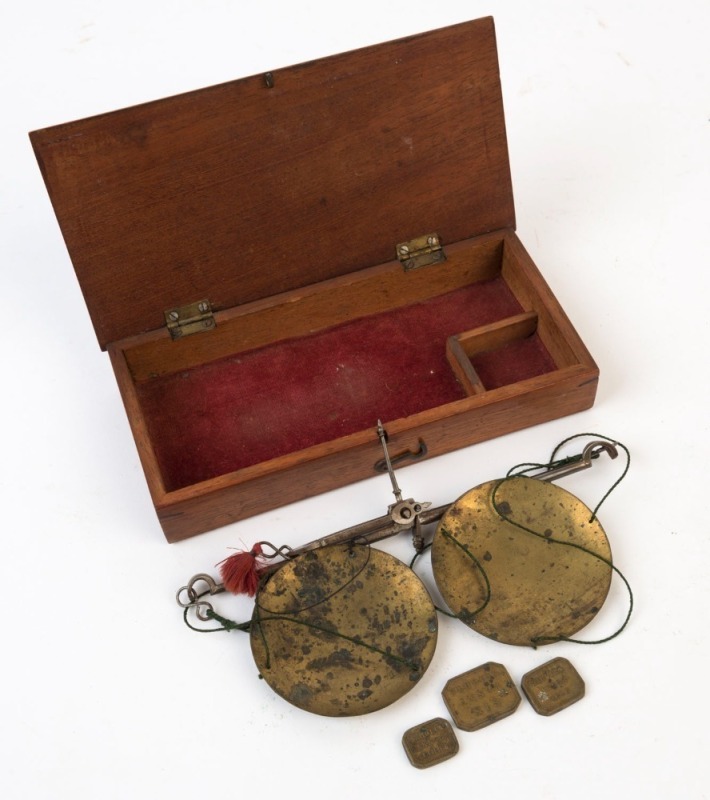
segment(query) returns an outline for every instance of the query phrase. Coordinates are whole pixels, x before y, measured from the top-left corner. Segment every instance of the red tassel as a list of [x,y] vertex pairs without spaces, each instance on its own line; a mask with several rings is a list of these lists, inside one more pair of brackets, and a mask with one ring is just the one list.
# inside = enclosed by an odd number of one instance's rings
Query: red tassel
[[260,573],[264,565],[263,560],[258,557],[262,554],[262,546],[257,542],[250,552],[244,551],[239,551],[228,557],[218,564],[223,584],[228,591],[234,594],[246,594],[253,597],[258,589]]

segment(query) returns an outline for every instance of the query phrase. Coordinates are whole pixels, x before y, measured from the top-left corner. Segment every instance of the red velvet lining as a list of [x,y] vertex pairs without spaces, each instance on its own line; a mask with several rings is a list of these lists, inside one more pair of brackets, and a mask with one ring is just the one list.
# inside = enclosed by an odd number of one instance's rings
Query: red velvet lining
[[471,362],[484,387],[488,390],[497,388],[556,370],[556,365],[537,334],[525,338],[511,342],[495,350],[482,353],[472,357]]
[[[446,360],[446,337],[517,314],[522,310],[503,280],[499,277],[410,306],[346,323],[309,336],[285,341],[138,385],[138,393],[167,489],[172,490],[374,426],[379,417],[386,423],[466,396]],[[554,363],[535,336],[474,360],[485,387],[490,388],[554,369]]]

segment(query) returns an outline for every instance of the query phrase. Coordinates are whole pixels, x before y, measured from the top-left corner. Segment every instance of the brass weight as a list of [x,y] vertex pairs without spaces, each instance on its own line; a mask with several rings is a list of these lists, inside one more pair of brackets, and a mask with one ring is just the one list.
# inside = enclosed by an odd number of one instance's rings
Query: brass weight
[[434,656],[438,627],[436,611],[426,588],[412,570],[392,555],[366,545],[350,543],[319,548],[305,553],[280,567],[262,586],[257,595],[250,633],[252,653],[261,675],[275,692],[301,709],[327,716],[353,716],[377,711],[400,698],[417,684]]
[[[450,506],[439,522],[432,544],[432,569],[437,586],[450,609],[474,630],[499,642],[518,645],[538,645],[573,635],[591,621],[605,601],[611,582],[611,552],[606,534],[597,520],[591,521],[592,513],[578,498],[556,485],[524,476],[484,483],[467,492]],[[484,609],[477,613],[486,600],[488,592],[482,570],[489,581],[491,595]],[[475,562],[462,548],[466,548],[480,565]],[[518,525],[540,534],[535,536]]]

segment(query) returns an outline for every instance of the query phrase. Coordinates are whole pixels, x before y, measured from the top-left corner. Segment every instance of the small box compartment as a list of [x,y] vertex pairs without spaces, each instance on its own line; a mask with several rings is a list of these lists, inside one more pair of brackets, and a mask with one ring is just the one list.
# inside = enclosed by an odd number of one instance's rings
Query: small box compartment
[[449,337],[447,344],[447,355],[451,366],[468,395],[481,393],[553,371],[556,365],[536,334],[538,318],[536,312],[524,312],[475,329]]

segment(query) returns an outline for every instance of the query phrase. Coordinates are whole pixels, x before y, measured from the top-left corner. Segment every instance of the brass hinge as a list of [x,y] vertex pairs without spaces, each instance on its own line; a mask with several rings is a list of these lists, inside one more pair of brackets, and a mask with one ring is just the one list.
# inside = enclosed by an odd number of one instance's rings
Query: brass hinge
[[437,233],[433,233],[418,237],[410,241],[401,243],[396,246],[397,256],[406,271],[447,260]]
[[173,340],[214,328],[216,324],[209,300],[202,300],[185,306],[169,309],[164,312],[167,327]]

